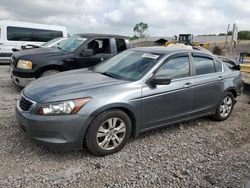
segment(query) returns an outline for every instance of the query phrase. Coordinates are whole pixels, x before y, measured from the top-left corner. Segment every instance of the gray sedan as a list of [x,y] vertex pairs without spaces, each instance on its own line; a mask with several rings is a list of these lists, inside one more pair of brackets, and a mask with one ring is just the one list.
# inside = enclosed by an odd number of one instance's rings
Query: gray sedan
[[171,124],[205,116],[210,116],[219,121],[227,119],[232,112],[236,97],[240,94],[243,85],[239,71],[230,69],[219,59],[211,54],[195,50],[157,48],[135,48],[121,53],[91,69],[84,69],[60,73],[33,81],[23,91],[16,105],[16,116],[22,128],[33,140],[53,148],[67,150],[80,149],[85,145],[94,155],[105,155],[113,153],[122,149],[131,136],[135,136],[143,132]]

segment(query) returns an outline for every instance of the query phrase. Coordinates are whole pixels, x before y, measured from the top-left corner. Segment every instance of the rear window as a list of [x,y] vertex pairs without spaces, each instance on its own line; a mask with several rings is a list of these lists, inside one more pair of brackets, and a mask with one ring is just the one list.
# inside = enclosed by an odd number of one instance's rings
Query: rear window
[[206,74],[213,73],[215,72],[215,68],[213,59],[208,58],[204,57],[193,57],[193,63],[195,67],[196,73],[196,75],[202,75]]
[[120,38],[116,38],[115,41],[116,41],[117,51],[118,53],[123,51],[127,49],[125,40]]
[[7,26],[7,40],[12,41],[22,41],[41,42],[46,42],[55,38],[63,37],[63,35],[62,31],[51,30],[39,29],[28,28],[16,27],[9,26],[8,28]]

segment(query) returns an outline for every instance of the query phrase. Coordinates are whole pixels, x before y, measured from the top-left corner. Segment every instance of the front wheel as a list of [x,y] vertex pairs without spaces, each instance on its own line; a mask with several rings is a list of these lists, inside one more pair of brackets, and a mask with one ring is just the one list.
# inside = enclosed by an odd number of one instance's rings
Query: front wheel
[[233,93],[227,92],[223,97],[221,102],[217,109],[215,114],[211,117],[214,117],[212,118],[218,121],[222,121],[227,119],[231,114],[234,106],[234,96],[231,94]]
[[119,151],[123,148],[130,137],[131,133],[131,127],[132,127],[130,118],[129,117],[126,113],[120,110],[111,110],[104,112],[101,114],[96,118],[94,120],[91,124],[86,134],[85,141],[87,147],[90,151],[92,153],[95,155],[100,156],[108,155]]

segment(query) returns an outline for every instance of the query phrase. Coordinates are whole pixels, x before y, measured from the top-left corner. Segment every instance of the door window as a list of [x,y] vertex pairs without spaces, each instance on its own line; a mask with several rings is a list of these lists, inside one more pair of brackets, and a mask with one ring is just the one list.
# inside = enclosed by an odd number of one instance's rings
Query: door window
[[117,51],[118,53],[123,51],[127,49],[125,40],[120,38],[116,38],[115,41],[116,41]]
[[195,67],[196,73],[196,75],[200,75],[212,73],[216,72],[214,63],[213,59],[208,58],[204,57],[193,57],[193,63]]
[[166,75],[172,78],[172,79],[176,79],[180,78],[189,77],[190,75],[189,57],[187,56],[183,57],[178,57],[170,60],[164,63],[160,68],[156,74],[157,75]]
[[216,72],[222,72],[222,65],[220,61],[216,60],[215,61],[215,66]]
[[95,39],[88,43],[87,47],[88,49],[92,49],[93,51],[94,56],[96,54],[110,54],[111,52],[110,44],[110,40],[108,39]]

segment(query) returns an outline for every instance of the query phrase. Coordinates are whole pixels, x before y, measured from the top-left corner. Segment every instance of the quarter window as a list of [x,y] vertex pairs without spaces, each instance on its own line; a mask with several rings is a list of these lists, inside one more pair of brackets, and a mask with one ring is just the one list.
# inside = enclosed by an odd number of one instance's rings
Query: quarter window
[[201,75],[205,74],[214,73],[215,71],[215,67],[213,59],[208,58],[204,57],[193,57],[193,63],[195,67],[196,73],[196,75]]
[[188,56],[184,56],[186,57],[178,57],[170,60],[163,64],[160,68],[156,74],[157,75],[166,75],[172,78],[173,79],[188,77],[189,77],[190,73],[189,60]]

